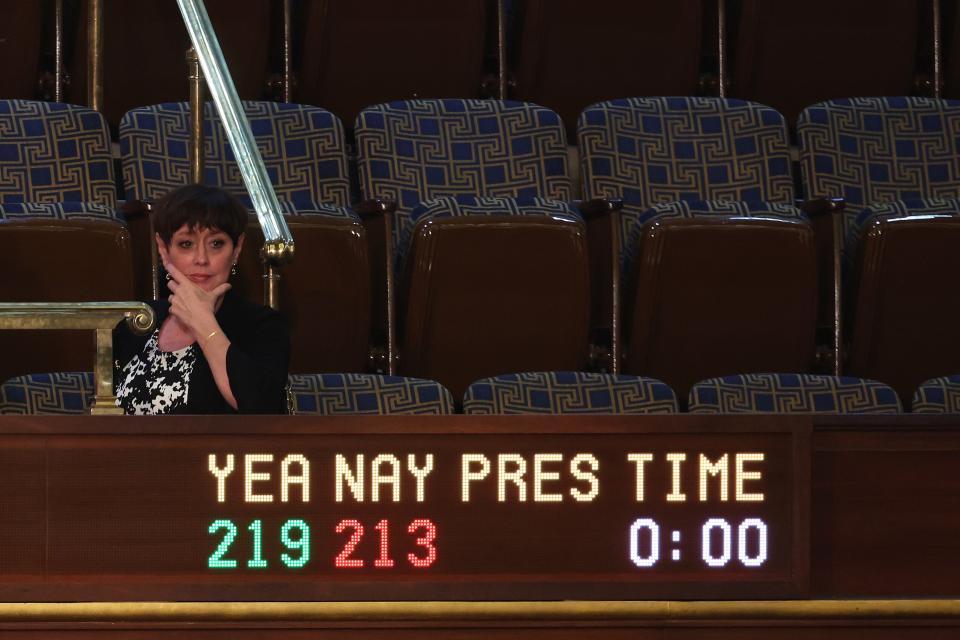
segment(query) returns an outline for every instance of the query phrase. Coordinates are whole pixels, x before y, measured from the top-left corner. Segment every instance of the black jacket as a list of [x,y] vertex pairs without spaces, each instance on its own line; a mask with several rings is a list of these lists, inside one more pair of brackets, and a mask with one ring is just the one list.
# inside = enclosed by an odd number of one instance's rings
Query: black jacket
[[[286,412],[285,388],[290,354],[289,334],[284,318],[274,310],[249,302],[229,290],[215,316],[223,332],[231,343],[227,352],[226,363],[231,389],[238,404],[238,411],[233,410],[219,392],[205,357],[199,348],[190,383],[188,403],[172,413],[187,414],[281,414]],[[121,370],[134,356],[142,351],[150,335],[136,335],[129,330],[125,322],[121,322],[113,332],[115,389],[119,383]],[[169,302],[163,301],[148,302],[156,314],[156,328],[160,327],[169,314]]]

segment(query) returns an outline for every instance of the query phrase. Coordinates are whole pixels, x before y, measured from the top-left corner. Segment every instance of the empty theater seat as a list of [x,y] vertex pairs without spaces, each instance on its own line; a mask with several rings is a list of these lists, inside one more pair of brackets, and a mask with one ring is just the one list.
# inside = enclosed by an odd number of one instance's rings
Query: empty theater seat
[[792,123],[803,108],[818,101],[851,96],[906,95],[913,91],[917,56],[920,13],[928,3],[911,0],[810,0],[787,2],[771,2],[767,0],[742,0],[739,22],[731,25],[736,33],[729,95],[761,102],[777,109]]
[[[20,100],[0,101],[0,274],[0,302],[65,302],[133,299],[130,241],[126,228],[115,217],[116,198],[109,135],[101,114],[81,106]],[[83,370],[93,365],[93,339],[90,332],[66,331],[4,331],[0,333],[0,379],[31,372]]]
[[919,386],[913,395],[912,408],[912,413],[933,414],[960,414],[960,375],[951,375],[928,380]]
[[[516,370],[581,368],[586,360],[589,305],[584,227],[578,213],[565,204],[572,197],[564,133],[556,113],[537,106],[513,101],[448,100],[399,101],[367,108],[358,116],[356,132],[362,195],[398,203],[391,243],[407,255],[405,273],[399,276],[400,373],[440,380],[458,397],[472,379]],[[401,239],[412,238],[409,248]]]
[[[292,347],[289,371],[296,373],[313,372],[363,372],[367,370],[370,346],[371,314],[370,274],[366,234],[360,219],[346,208],[330,207],[328,215],[298,215],[285,217],[297,248],[295,259],[282,267],[279,288],[280,309],[288,320]],[[249,299],[263,303],[265,282],[258,249],[263,243],[263,235],[258,223],[252,221],[247,228],[245,246],[237,265],[238,275],[233,279],[234,289]]]
[[804,188],[808,198],[842,198],[844,202],[844,237],[848,237],[864,208],[897,201],[960,197],[960,143],[956,137],[960,127],[960,101],[912,97],[838,99],[810,106],[801,113],[797,124]]
[[737,100],[668,97],[619,99],[593,105],[581,114],[579,132],[585,197],[624,199],[620,219],[620,262],[623,273],[623,306],[624,372],[664,379],[684,400],[690,385],[701,378],[732,372],[808,370],[813,362],[816,302],[816,267],[811,227],[795,206],[787,134],[782,116],[766,106]]
[[652,206],[677,201],[746,201],[793,205],[795,197],[791,175],[789,142],[784,118],[772,109],[756,103],[718,98],[654,97],[616,99],[592,105],[580,115],[578,130],[584,198],[622,198],[624,202],[621,218],[621,240],[626,239],[641,214]]
[[412,214],[417,225],[401,258],[405,264],[399,287],[400,329],[399,371],[407,375],[438,379],[458,397],[472,380],[513,370],[536,369],[578,369],[586,365],[588,346],[590,299],[586,231],[580,215],[566,203],[534,198],[463,197],[430,199]]
[[25,100],[0,100],[0,204],[81,202],[109,207],[117,205],[109,132],[102,116],[95,111],[81,106]]
[[[0,280],[0,302],[65,302],[134,300],[129,233],[121,223],[108,219],[93,220],[77,219],[71,220],[35,218],[0,220],[0,273],[6,274]],[[94,339],[91,331],[76,331],[0,330],[0,379],[33,372],[83,370],[92,367],[94,355]]]
[[93,402],[94,390],[94,381],[92,372],[63,372],[59,373],[39,373],[20,376],[6,380],[0,387],[0,414],[32,414],[36,415],[77,414],[87,414]]
[[808,371],[814,363],[817,302],[816,257],[812,229],[804,217],[785,205],[747,205],[743,203],[677,203],[655,206],[645,225],[638,227],[630,241],[637,255],[629,260],[624,309],[625,372],[663,379],[683,398],[696,380],[731,372]]
[[867,209],[865,213],[873,212],[861,225],[853,266],[848,288],[848,356],[845,371],[852,375],[885,380],[897,391],[904,405],[908,405],[915,389],[924,381],[943,372],[955,370],[960,362],[960,340],[955,329],[960,323],[960,298],[955,293],[955,276],[960,270],[960,202],[953,200],[936,201],[929,199],[912,207],[910,201]]
[[[293,210],[309,210],[319,204],[346,207],[349,203],[349,182],[342,124],[335,115],[323,109],[306,105],[248,101],[243,103],[243,109],[279,200]],[[155,200],[174,188],[190,183],[190,163],[188,153],[190,137],[190,116],[188,103],[168,103],[135,108],[125,114],[120,126],[120,142],[123,159],[123,176],[126,198],[130,200]],[[204,131],[204,184],[225,188],[250,206],[250,199],[221,121],[212,104],[208,103],[205,110]]]
[[467,389],[463,401],[463,413],[468,414],[643,414],[672,413],[678,410],[675,394],[669,386],[657,380],[632,376],[582,372],[558,372],[534,372],[502,375],[473,382]]
[[326,0],[308,3],[301,29],[304,45],[297,95],[299,101],[323,106],[338,114],[350,126],[363,107],[390,100],[446,97],[479,98],[483,72],[485,32],[487,25],[487,2],[483,0],[419,0],[415,2],[397,2],[393,0]]
[[520,6],[522,32],[518,43],[516,97],[555,109],[572,131],[581,110],[596,102],[630,96],[697,95],[701,72],[701,40],[704,29],[701,0],[675,0],[668,2],[653,0],[598,0],[587,3],[577,0],[529,0]]
[[367,374],[300,374],[290,376],[290,388],[289,392],[291,413],[301,415],[429,415],[449,414],[454,412],[454,403],[449,391],[439,384],[431,380]]
[[901,408],[896,393],[884,383],[856,378],[803,374],[753,374],[728,376],[701,381],[692,387],[689,398],[689,413],[818,413],[841,414],[900,414]]
[[399,101],[368,107],[359,114],[355,128],[361,193],[364,198],[394,201],[397,205],[397,223],[394,227],[393,240],[395,246],[410,222],[410,212],[422,202],[440,196],[484,196],[541,197],[564,201],[572,200],[573,189],[567,168],[566,138],[558,116],[553,112],[536,105],[510,101],[445,99]]

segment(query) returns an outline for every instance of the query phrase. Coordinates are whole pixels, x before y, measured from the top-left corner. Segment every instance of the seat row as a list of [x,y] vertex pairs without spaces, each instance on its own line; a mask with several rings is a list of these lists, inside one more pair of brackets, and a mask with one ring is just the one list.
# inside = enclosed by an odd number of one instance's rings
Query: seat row
[[[723,75],[728,95],[770,104],[793,120],[804,105],[845,95],[903,95],[918,90],[937,95],[935,60],[943,67],[944,96],[960,96],[960,26],[952,0],[921,2],[914,0],[815,0],[771,2],[762,0],[592,0],[505,0],[504,51],[497,36],[497,1],[481,0],[397,2],[393,0],[301,0],[292,3],[290,36],[285,37],[280,13],[272,0],[205,0],[206,6],[241,96],[250,100],[281,93],[284,52],[288,57],[295,101],[328,106],[350,123],[363,106],[390,99],[446,96],[479,97],[485,83],[488,95],[496,95],[496,69],[502,56],[513,97],[551,107],[569,124],[590,103],[625,95],[718,94]],[[133,106],[186,99],[184,53],[189,43],[176,5],[164,0],[107,3],[102,9],[104,113],[113,128]],[[48,3],[0,0],[0,58],[12,61],[0,70],[0,94],[23,99],[53,94],[54,6]],[[86,2],[66,2],[63,8],[64,100],[80,103],[86,99]],[[400,37],[404,43],[385,55],[379,45]],[[943,31],[946,48],[933,34]]]
[[[289,379],[289,413],[297,415],[420,415],[462,413],[471,415],[492,414],[613,414],[617,415],[677,413],[679,408],[674,390],[659,380],[634,376],[576,372],[538,372],[502,375],[470,383],[460,403],[456,403],[450,391],[436,381],[369,374],[294,374]],[[819,375],[755,374],[720,377],[699,382],[689,391],[688,412],[697,414],[726,413],[900,414],[902,410],[896,393],[884,383],[856,378]],[[93,373],[51,373],[16,377],[0,385],[0,414],[82,414],[88,411],[93,399]],[[914,392],[912,414],[960,414],[960,375],[928,380]]]
[[[359,115],[355,129],[361,201],[352,210],[342,125],[329,111],[301,105],[247,102],[247,114],[281,201],[290,213],[300,258],[290,270],[283,310],[291,317],[296,353],[292,371],[367,371],[370,342],[387,345],[387,371],[440,380],[459,396],[472,379],[519,370],[579,370],[589,366],[663,379],[684,398],[694,381],[731,372],[808,372],[814,367],[817,322],[839,324],[838,249],[847,246],[847,333],[850,374],[890,381],[906,405],[919,382],[958,369],[960,342],[951,328],[960,317],[960,302],[950,294],[960,231],[959,102],[915,98],[868,98],[831,101],[805,109],[798,126],[806,191],[825,198],[803,210],[796,208],[785,119],[770,107],[738,100],[681,98],[627,98],[593,105],[580,116],[578,128],[584,201],[575,204],[564,130],[556,113],[532,104],[489,100],[417,100],[370,106]],[[0,143],[0,166],[12,179],[0,191],[4,230],[41,233],[53,228],[50,218],[67,218],[75,231],[82,217],[109,218],[115,227],[108,135],[98,114],[78,107],[13,101],[0,104],[0,121],[10,122]],[[155,198],[188,180],[188,113],[184,103],[134,109],[125,116],[121,130],[128,236],[119,245],[137,260],[101,266],[146,297],[157,287],[149,259],[152,235],[138,202]],[[219,122],[211,114],[206,123],[206,179],[249,201]],[[38,281],[13,262],[8,273],[23,273],[23,295],[37,299]],[[245,278],[252,295],[258,295],[259,270],[249,251]],[[48,266],[27,254],[30,267]]]

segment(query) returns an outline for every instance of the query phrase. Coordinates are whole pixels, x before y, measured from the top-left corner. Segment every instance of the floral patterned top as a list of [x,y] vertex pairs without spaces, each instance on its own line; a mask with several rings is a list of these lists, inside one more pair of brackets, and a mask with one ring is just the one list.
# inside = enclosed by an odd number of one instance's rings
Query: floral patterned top
[[122,407],[127,415],[159,415],[168,413],[186,404],[188,399],[190,380],[197,357],[197,345],[194,343],[180,350],[168,352],[160,350],[158,344],[159,329],[154,331],[141,352],[135,355],[122,369],[116,394],[118,406]]

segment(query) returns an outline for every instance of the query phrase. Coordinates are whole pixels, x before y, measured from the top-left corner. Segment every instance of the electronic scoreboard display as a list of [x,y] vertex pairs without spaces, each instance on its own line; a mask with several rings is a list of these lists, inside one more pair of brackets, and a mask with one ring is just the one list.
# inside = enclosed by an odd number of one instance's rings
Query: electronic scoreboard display
[[493,418],[83,418],[57,433],[7,433],[0,435],[0,596],[45,599],[163,598],[289,600],[773,598],[805,596],[809,583],[809,421],[801,418],[701,419],[694,418],[552,417]]

